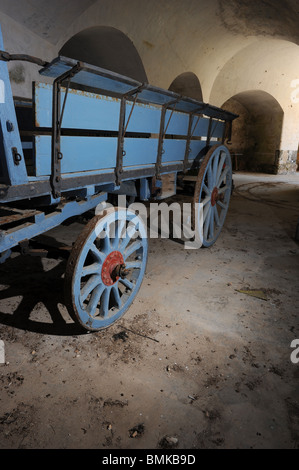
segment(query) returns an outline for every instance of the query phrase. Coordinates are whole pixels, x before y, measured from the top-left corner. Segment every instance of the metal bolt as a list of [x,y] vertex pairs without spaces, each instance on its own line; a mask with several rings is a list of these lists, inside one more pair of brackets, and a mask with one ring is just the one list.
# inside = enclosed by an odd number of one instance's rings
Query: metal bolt
[[14,126],[12,122],[8,120],[6,122],[7,131],[9,132],[13,132],[14,130]]

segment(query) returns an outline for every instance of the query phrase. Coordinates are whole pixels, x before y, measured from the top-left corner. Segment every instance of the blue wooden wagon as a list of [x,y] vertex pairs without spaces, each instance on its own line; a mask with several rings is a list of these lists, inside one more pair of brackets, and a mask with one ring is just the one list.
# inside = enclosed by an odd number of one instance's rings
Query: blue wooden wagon
[[[211,246],[220,234],[229,205],[232,183],[232,171],[230,154],[224,143],[229,134],[235,115],[205,103],[125,77],[107,70],[60,56],[50,63],[28,56],[12,55],[5,52],[0,31],[0,142],[1,150],[0,173],[0,263],[4,262],[15,248],[60,225],[69,219],[94,209],[116,194],[137,197],[142,201],[162,199],[176,194],[178,176],[185,181],[193,180],[195,186],[193,204],[203,203],[203,246]],[[140,216],[124,207],[115,207],[102,212],[91,219],[74,245],[68,260],[65,278],[66,305],[72,317],[86,329],[95,331],[109,326],[123,315],[133,301],[141,285],[145,273],[148,251],[146,228]],[[40,75],[52,79],[50,83],[33,83],[33,101],[13,100],[7,64],[10,60],[24,60],[41,66]],[[199,223],[193,210],[193,225]]]

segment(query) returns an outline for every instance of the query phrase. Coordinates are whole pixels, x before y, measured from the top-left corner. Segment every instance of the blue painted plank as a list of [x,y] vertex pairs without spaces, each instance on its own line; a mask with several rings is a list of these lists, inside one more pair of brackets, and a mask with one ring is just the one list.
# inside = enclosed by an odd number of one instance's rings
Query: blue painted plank
[[162,156],[162,163],[176,161],[183,161],[185,156],[186,145],[186,141],[184,140],[176,140],[170,139],[164,141],[164,145],[163,146],[164,152]]
[[137,166],[151,164],[155,164],[157,159],[158,143],[158,139],[128,138],[125,141],[124,149],[126,153],[123,160],[123,166]]
[[[127,132],[132,132],[149,133],[158,134],[160,129],[161,115],[161,109],[160,107],[148,104],[136,103],[127,128]],[[126,121],[127,123],[133,106],[133,102],[127,102],[126,113]]]
[[[119,127],[119,123],[120,101],[110,97],[74,90],[69,90],[63,117],[62,128],[100,130],[104,130],[117,131]],[[34,86],[35,106],[35,119],[37,127],[44,127],[48,128],[52,127],[52,85],[39,83]],[[61,103],[61,107],[66,93],[62,90]]]
[[187,114],[183,113],[174,112],[172,113],[169,109],[166,113],[165,121],[165,125],[166,127],[169,121],[169,123],[166,134],[173,135],[179,135],[183,136],[187,135],[188,131],[189,123],[189,117]]
[[198,141],[191,141],[190,146],[191,151],[190,152],[189,157],[189,161],[193,161],[198,155],[202,149],[206,146],[206,141],[200,141],[196,140]]
[[[185,157],[186,145],[186,140],[166,140],[163,147],[165,151],[162,158],[162,163],[170,162],[174,161],[183,162]],[[190,146],[189,161],[193,161],[197,156],[202,149],[206,146],[206,141],[192,140]]]
[[[62,174],[99,170],[108,169],[114,169],[116,164],[117,138],[93,137],[71,137],[65,136],[61,138],[61,149],[63,156],[61,163],[61,170]],[[36,167],[36,176],[45,176],[51,174],[51,136],[36,136],[35,141]]]
[[[207,137],[208,134],[209,124],[210,119],[206,118],[201,118],[196,127],[196,129],[195,125],[197,121],[197,117],[195,117],[193,122],[193,126],[192,130],[195,129],[194,134],[193,133],[194,137]],[[225,123],[221,121],[213,120],[213,122],[211,130],[212,132],[211,137],[220,138],[222,137],[225,124]]]
[[211,130],[211,137],[218,138],[222,138],[224,129],[225,127],[225,123],[221,121],[213,121],[212,127]]
[[[75,137],[63,136],[61,139],[61,150],[63,155],[63,159],[61,163],[61,170],[62,174],[75,173],[93,171],[100,171],[110,169],[114,171],[116,164],[117,142],[117,138],[97,137]],[[123,166],[142,166],[156,163],[158,144],[158,139],[126,138],[124,145],[124,149],[126,153],[123,162]],[[35,141],[36,165],[36,177],[50,175],[51,171],[51,136],[36,136]]]
[[198,118],[195,116],[193,120],[192,132],[194,137],[206,137],[208,133],[209,123],[209,119],[202,117],[201,117],[198,122]]

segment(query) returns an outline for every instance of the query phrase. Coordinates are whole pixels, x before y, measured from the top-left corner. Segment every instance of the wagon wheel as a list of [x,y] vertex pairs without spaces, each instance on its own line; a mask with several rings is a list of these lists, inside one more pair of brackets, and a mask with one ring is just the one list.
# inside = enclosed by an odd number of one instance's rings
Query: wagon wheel
[[[203,161],[199,171],[195,188],[192,209],[192,220],[193,230],[198,230],[202,237],[202,246],[209,247],[215,243],[221,232],[228,210],[232,188],[232,166],[230,153],[226,146],[222,145],[216,145],[211,148],[206,155]],[[202,210],[202,218],[200,218],[198,207],[199,202],[203,205]]]
[[65,280],[65,291],[66,305],[72,318],[80,323],[87,330],[96,331],[108,327],[124,315],[139,291],[145,272],[147,261],[148,246],[145,226],[141,218],[134,213],[123,208],[111,208],[102,215],[95,217],[89,222],[75,243],[67,265]]

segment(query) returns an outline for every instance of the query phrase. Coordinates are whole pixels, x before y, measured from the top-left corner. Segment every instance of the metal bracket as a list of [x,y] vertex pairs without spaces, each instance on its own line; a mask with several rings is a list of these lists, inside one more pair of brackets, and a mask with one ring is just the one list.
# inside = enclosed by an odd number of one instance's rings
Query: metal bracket
[[163,146],[166,134],[172,117],[175,110],[175,106],[174,109],[173,109],[167,124],[165,128],[165,125],[166,113],[170,105],[175,105],[183,98],[181,97],[180,97],[175,100],[173,100],[167,103],[162,106],[161,116],[160,129],[159,137],[158,150],[156,164],[156,178],[160,180],[160,176],[162,164],[162,157],[165,152],[163,148]]
[[121,175],[123,171],[123,158],[125,154],[124,151],[124,135],[125,137],[124,131],[125,127],[126,107],[126,102],[127,102],[125,97],[122,97],[120,107],[120,116],[119,125],[118,144],[117,150],[116,167],[115,171],[116,177],[116,185],[119,185],[121,180]]
[[[116,177],[116,185],[119,186],[121,181],[121,176],[123,172],[123,159],[126,154],[124,147],[124,142],[129,123],[131,118],[140,92],[144,88],[145,84],[131,90],[121,97],[121,101],[120,108],[120,114],[119,127],[118,140],[117,153],[115,173]],[[126,112],[127,98],[136,94],[133,104],[132,109],[130,113],[126,124]]]
[[202,111],[203,107],[196,109],[192,114],[191,113],[189,119],[188,136],[187,134],[186,148],[184,162],[184,173],[186,173],[188,168],[189,159],[189,155],[191,150],[190,145],[192,138],[198,125],[201,118],[201,114],[197,116],[197,120],[193,129],[192,128],[193,123],[195,115],[200,111]]
[[213,118],[211,117],[210,116],[209,123],[207,137],[207,146],[211,145],[210,144],[211,138],[211,134],[212,128]]
[[[52,121],[52,139],[51,162],[51,175],[50,180],[53,197],[57,200],[61,195],[61,161],[63,158],[61,151],[61,130],[63,117],[71,79],[81,70],[81,64],[79,61],[73,68],[62,75],[56,78],[53,84]],[[67,80],[68,81],[63,105],[61,110],[61,84]]]
[[232,140],[232,121],[226,121],[226,126],[224,128],[223,139],[222,143],[224,144],[226,139],[227,141],[227,143],[230,144]]

